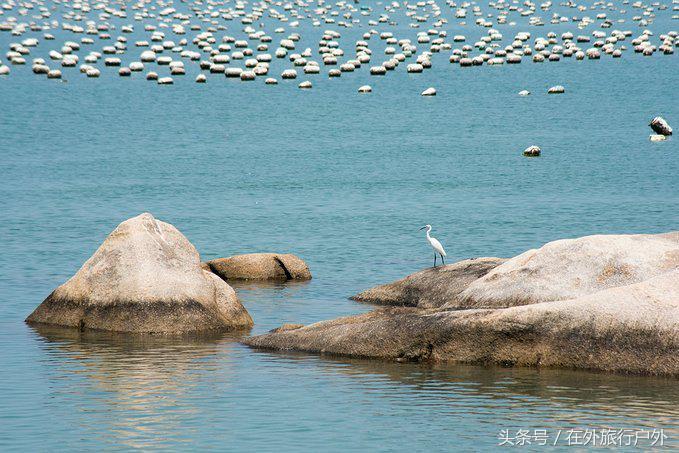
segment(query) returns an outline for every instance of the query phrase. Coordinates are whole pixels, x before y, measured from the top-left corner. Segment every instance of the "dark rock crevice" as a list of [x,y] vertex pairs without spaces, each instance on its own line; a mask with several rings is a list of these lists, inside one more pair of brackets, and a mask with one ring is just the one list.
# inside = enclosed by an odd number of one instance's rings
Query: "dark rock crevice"
[[278,256],[274,256],[274,261],[279,265],[283,272],[285,276],[286,280],[292,280],[293,278],[292,274],[290,272],[283,261]]

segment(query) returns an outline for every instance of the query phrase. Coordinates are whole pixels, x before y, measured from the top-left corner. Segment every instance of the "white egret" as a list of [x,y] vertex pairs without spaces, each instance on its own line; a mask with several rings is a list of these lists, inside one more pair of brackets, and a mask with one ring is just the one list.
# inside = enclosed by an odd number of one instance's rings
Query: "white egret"
[[434,250],[434,267],[436,267],[437,254],[441,256],[441,259],[444,265],[445,265],[444,257],[447,255],[441,243],[437,239],[430,236],[430,232],[432,229],[431,225],[426,225],[419,230],[426,229],[426,237],[431,246]]

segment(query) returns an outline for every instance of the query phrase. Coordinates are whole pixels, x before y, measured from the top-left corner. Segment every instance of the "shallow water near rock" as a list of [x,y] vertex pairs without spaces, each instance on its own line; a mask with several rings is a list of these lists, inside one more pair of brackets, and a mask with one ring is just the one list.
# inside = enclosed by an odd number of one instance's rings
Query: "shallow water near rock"
[[[428,222],[448,253],[447,263],[475,256],[512,256],[555,239],[602,233],[653,233],[679,229],[679,148],[676,136],[660,143],[649,142],[649,120],[660,114],[676,128],[679,123],[679,64],[676,55],[643,57],[628,50],[620,60],[578,61],[453,69],[444,53],[432,56],[433,69],[409,75],[403,66],[381,78],[368,76],[368,68],[333,80],[318,74],[268,87],[261,79],[249,84],[209,75],[206,85],[194,84],[195,68],[169,86],[159,86],[137,75],[122,80],[113,69],[95,80],[64,68],[66,83],[35,76],[28,67],[13,67],[10,77],[0,79],[3,216],[0,220],[0,447],[11,450],[186,449],[208,448],[275,451],[408,450],[488,450],[498,445],[500,430],[547,429],[551,437],[568,428],[664,428],[668,446],[679,446],[679,385],[676,380],[570,371],[406,364],[255,351],[238,343],[240,333],[213,337],[147,338],[28,327],[22,321],[53,289],[74,274],[119,222],[145,211],[177,227],[196,247],[204,260],[251,252],[295,253],[307,261],[314,278],[309,282],[233,284],[260,334],[284,323],[308,323],[366,311],[372,307],[348,300],[349,296],[432,265],[433,258],[420,227]],[[483,31],[449,24],[449,34],[465,33],[471,42]],[[659,16],[652,28],[662,34],[677,24]],[[526,159],[521,152],[530,145],[540,145],[542,157]],[[343,31],[342,42],[354,42],[365,29]],[[533,33],[560,32],[574,28],[559,23]],[[563,95],[547,96],[547,88],[559,84],[567,88]],[[0,33],[0,48],[18,39]],[[435,97],[419,96],[430,85],[438,90]],[[374,92],[359,96],[357,88],[368,83]],[[313,89],[298,90],[298,83],[309,79]],[[311,43],[302,24],[302,49]],[[519,28],[496,26],[508,36]]]

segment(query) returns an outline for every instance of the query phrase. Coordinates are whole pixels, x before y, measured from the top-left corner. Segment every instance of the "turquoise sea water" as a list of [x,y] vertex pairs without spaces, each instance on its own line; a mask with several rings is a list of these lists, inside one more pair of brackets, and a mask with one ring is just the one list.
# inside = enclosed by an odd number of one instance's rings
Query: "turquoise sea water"
[[[27,327],[22,320],[58,285],[71,276],[118,223],[145,210],[183,231],[205,259],[257,251],[293,252],[307,260],[315,279],[307,283],[283,285],[234,285],[255,321],[254,335],[289,321],[307,323],[365,311],[371,307],[347,300],[348,296],[431,265],[430,249],[418,227],[430,222],[452,261],[475,256],[511,256],[554,239],[601,233],[659,232],[679,229],[679,148],[676,137],[662,143],[650,143],[648,121],[659,114],[679,128],[678,63],[676,55],[645,57],[627,51],[621,60],[571,61],[462,69],[447,62],[449,51],[432,57],[433,69],[409,75],[402,66],[384,78],[369,77],[367,67],[334,80],[318,74],[273,86],[224,79],[224,75],[210,75],[205,86],[192,83],[198,68],[192,66],[170,86],[159,86],[137,74],[126,80],[103,68],[101,79],[87,79],[75,69],[63,69],[67,84],[31,74],[30,67],[13,66],[11,76],[0,79],[0,199],[0,446],[3,450],[198,449],[279,451],[406,450],[486,450],[496,447],[500,430],[547,429],[551,436],[569,428],[664,428],[670,445],[679,443],[679,384],[674,380],[568,371],[384,363],[254,351],[237,343],[239,338],[145,339]],[[315,47],[320,30],[303,23],[301,47]],[[487,30],[450,24],[444,29],[477,37]],[[367,28],[340,31],[349,49]],[[533,143],[543,148],[542,158],[525,159],[520,152]],[[670,31],[677,21],[659,20],[651,27],[658,34]],[[561,33],[573,25],[547,25],[533,34]],[[416,32],[403,23],[389,29],[414,40]],[[548,86],[564,84],[565,95],[546,96]],[[418,95],[430,85],[439,91],[435,98]],[[19,39],[0,33],[2,49]],[[378,55],[385,45],[374,36],[370,46]],[[369,83],[374,93],[357,95],[358,86]],[[274,77],[290,63],[272,62]],[[514,35],[519,27],[497,26],[505,35]],[[298,90],[298,82],[312,80],[313,90]],[[46,56],[49,47],[41,45],[30,56]],[[528,97],[516,96],[524,88],[534,93]],[[130,39],[141,39],[141,28]]]

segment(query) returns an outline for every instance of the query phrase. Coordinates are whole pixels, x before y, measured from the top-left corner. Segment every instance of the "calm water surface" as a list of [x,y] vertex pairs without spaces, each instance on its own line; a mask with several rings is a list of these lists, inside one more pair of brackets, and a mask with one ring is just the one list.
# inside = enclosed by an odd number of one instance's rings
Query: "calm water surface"
[[[63,84],[32,75],[29,68],[12,67],[11,77],[0,79],[1,217],[0,228],[0,447],[7,450],[191,449],[202,448],[275,451],[406,450],[492,449],[501,429],[563,429],[573,427],[664,428],[671,446],[679,444],[679,384],[672,380],[566,371],[399,364],[264,353],[239,345],[237,336],[182,339],[145,339],[27,327],[22,321],[52,290],[72,275],[119,222],[146,210],[174,225],[192,241],[205,259],[257,251],[294,252],[308,261],[315,279],[305,284],[235,286],[255,321],[254,334],[290,321],[306,323],[369,310],[346,297],[369,287],[430,266],[431,254],[418,227],[430,222],[452,261],[474,256],[511,256],[554,239],[600,233],[660,232],[679,229],[679,152],[676,137],[664,143],[649,143],[648,120],[659,113],[679,128],[679,65],[676,56],[643,57],[627,52],[621,60],[582,61],[462,69],[448,65],[448,54],[433,55],[434,69],[419,75],[406,74],[403,67],[380,80],[362,71],[333,81],[320,74],[269,88],[260,82],[244,84],[213,75],[205,86],[194,85],[195,68],[168,88],[135,77],[122,80],[110,70],[94,81],[70,69]],[[524,159],[520,152],[532,143],[543,147],[543,158]],[[449,34],[481,35],[485,30],[448,26]],[[365,29],[343,32],[342,42],[353,43]],[[566,95],[546,96],[547,87],[565,84]],[[370,96],[358,96],[355,89],[368,82],[375,88]],[[297,82],[309,78],[315,85],[311,91],[298,91]],[[429,85],[440,92],[434,99],[418,96]],[[656,34],[670,31],[671,21],[655,23]],[[318,36],[302,31],[304,38],[312,47]],[[3,32],[0,47],[17,40]],[[524,88],[534,93],[525,99],[515,94]],[[538,31],[565,31],[561,24]],[[500,28],[507,36],[519,30],[506,26]],[[398,30],[415,39],[405,24]]]

